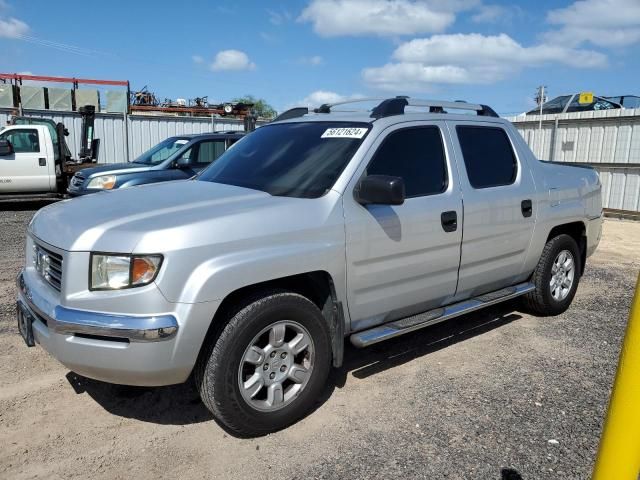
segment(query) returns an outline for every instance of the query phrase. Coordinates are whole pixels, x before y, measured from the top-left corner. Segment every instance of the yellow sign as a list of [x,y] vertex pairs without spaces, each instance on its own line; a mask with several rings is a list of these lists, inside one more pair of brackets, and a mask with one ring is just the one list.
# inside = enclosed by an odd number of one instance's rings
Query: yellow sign
[[594,97],[592,92],[581,92],[579,95],[579,104],[589,104],[593,103],[593,99]]

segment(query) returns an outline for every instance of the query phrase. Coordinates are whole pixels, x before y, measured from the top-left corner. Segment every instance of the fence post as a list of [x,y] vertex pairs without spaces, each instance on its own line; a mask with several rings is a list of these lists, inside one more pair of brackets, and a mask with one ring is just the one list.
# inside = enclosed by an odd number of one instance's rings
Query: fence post
[[129,163],[129,154],[128,133],[128,115],[126,111],[123,115],[123,127],[124,141],[124,145],[125,161]]
[[596,462],[594,467],[593,480],[637,480],[640,473],[640,320],[640,274],[637,281],[634,298],[623,343],[614,384]]

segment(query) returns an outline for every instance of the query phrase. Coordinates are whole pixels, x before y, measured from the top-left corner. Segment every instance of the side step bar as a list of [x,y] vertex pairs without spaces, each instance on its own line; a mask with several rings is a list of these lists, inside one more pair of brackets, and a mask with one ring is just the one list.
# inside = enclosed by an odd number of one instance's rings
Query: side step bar
[[522,283],[517,285],[488,293],[450,305],[425,312],[388,323],[366,330],[352,334],[349,339],[354,346],[361,348],[423,328],[468,313],[523,295],[535,289],[534,285],[530,283]]

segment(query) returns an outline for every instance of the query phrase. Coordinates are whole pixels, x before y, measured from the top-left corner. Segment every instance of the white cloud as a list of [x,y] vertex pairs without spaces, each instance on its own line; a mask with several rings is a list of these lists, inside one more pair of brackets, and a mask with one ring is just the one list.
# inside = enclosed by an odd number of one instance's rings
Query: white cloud
[[5,19],[0,18],[0,38],[10,38],[12,39],[21,38],[29,32],[29,26],[24,22],[15,18],[11,18]]
[[454,22],[456,12],[467,8],[478,3],[476,0],[465,0],[449,2],[405,0],[314,0],[304,9],[298,20],[304,22],[311,22],[316,33],[324,37],[375,35],[384,36],[407,35],[440,32],[444,30]]
[[513,21],[515,17],[523,17],[525,14],[524,10],[520,7],[516,5],[511,5],[507,6],[495,4],[487,4],[485,5],[480,5],[476,13],[471,16],[471,20],[476,23],[509,23]]
[[251,62],[247,54],[244,52],[237,50],[231,49],[229,50],[224,50],[217,53],[214,61],[211,66],[211,69],[215,71],[229,71],[252,70],[256,68],[255,63]]
[[542,44],[530,47],[524,47],[506,34],[487,36],[479,34],[453,34],[451,35],[437,35],[423,39],[415,39],[400,45],[393,54],[394,63],[389,63],[381,67],[365,68],[362,73],[365,82],[372,87],[400,92],[407,91],[429,91],[434,84],[486,84],[498,81],[524,68],[552,64],[558,64],[581,68],[591,68],[606,66],[606,57],[598,52],[583,50],[548,44]]
[[197,64],[201,64],[204,63],[204,59],[202,56],[198,55],[192,55],[192,61]]
[[547,20],[551,24],[560,26],[558,30],[548,32],[544,37],[549,41],[565,45],[577,45],[588,42],[599,46],[608,47],[625,46],[640,42],[640,0],[579,0],[565,8],[548,11]]
[[270,9],[266,9],[268,15],[270,23],[276,26],[280,26],[286,22],[291,21],[292,17],[291,13],[287,10],[275,11]]
[[292,106],[306,106],[310,108],[314,108],[327,103],[329,104],[359,98],[363,98],[363,96],[359,94],[355,94],[347,96],[330,91],[318,90],[309,94],[303,99],[297,102]]
[[299,63],[303,65],[316,66],[320,66],[324,64],[324,58],[318,55],[314,56],[306,57],[302,57],[299,59]]

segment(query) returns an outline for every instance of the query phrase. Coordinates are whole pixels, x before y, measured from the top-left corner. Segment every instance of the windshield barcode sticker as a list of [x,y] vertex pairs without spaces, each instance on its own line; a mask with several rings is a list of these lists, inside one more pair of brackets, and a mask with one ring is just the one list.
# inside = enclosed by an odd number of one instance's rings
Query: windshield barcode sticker
[[322,134],[321,138],[348,138],[359,139],[363,137],[366,133],[368,129],[366,128],[329,128]]

